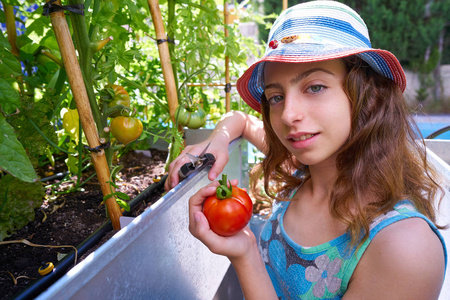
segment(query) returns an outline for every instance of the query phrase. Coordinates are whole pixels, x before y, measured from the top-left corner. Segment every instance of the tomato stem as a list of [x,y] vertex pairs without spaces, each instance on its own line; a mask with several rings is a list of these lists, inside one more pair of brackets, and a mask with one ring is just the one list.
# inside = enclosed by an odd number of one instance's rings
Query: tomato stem
[[227,176],[226,174],[222,174],[222,180],[219,180],[220,185],[218,186],[216,190],[216,194],[217,198],[221,200],[226,199],[231,197],[232,193],[232,189],[231,182],[229,182],[229,188],[228,185],[227,180]]
[[1,1],[2,3],[6,21],[6,28],[7,32],[8,40],[11,46],[11,53],[16,56],[19,56],[20,54],[17,44],[17,32],[15,22],[15,17],[13,5],[9,4],[8,5],[6,1]]

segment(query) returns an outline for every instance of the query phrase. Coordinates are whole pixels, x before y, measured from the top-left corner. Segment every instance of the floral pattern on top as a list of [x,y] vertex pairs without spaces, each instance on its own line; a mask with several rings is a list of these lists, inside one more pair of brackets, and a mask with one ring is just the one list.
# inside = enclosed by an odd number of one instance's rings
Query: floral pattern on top
[[406,200],[398,202],[393,210],[379,216],[370,225],[369,237],[359,248],[350,246],[350,237],[347,233],[324,244],[312,247],[303,247],[295,243],[287,234],[284,229],[283,220],[284,214],[288,207],[290,202],[281,202],[274,205],[273,213],[264,226],[261,232],[259,245],[261,255],[279,299],[341,299],[347,290],[350,279],[361,257],[375,235],[384,228],[393,223],[407,218],[418,217],[426,220],[435,233],[439,236],[443,245],[447,262],[446,250],[444,240],[432,222],[416,210],[411,202]]
[[334,260],[330,261],[329,257],[325,254],[320,256],[315,259],[315,263],[317,267],[313,266],[307,267],[305,271],[305,277],[308,281],[316,283],[313,289],[313,295],[319,298],[323,297],[325,292],[325,288],[333,294],[339,290],[342,279],[335,276],[339,271],[343,261],[339,258],[335,258]]

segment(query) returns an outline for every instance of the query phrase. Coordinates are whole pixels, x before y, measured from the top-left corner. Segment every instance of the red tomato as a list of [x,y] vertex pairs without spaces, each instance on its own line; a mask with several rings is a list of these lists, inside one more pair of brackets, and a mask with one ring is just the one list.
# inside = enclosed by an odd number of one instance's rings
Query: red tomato
[[227,185],[226,175],[223,175],[222,181],[218,181],[222,184],[218,187],[218,191],[216,195],[208,197],[205,201],[203,207],[203,212],[208,220],[211,230],[212,230],[219,235],[224,236],[231,236],[236,234],[240,231],[247,225],[251,218],[253,210],[253,204],[249,196],[245,190],[230,185],[231,190],[230,195],[227,195],[223,200],[220,189],[224,188],[229,189]]
[[142,122],[138,119],[131,117],[118,116],[114,118],[111,122],[110,127],[112,135],[120,142],[124,144],[127,144],[139,138],[143,130],[143,126]]

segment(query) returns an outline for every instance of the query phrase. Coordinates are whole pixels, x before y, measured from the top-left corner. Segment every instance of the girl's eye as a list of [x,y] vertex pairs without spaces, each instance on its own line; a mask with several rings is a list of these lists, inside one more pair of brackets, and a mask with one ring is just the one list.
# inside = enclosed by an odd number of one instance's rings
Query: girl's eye
[[268,99],[269,104],[272,105],[273,105],[283,100],[284,98],[283,96],[279,95],[272,97]]
[[313,93],[318,93],[322,91],[324,90],[322,89],[326,88],[322,85],[315,85],[311,86],[307,89]]

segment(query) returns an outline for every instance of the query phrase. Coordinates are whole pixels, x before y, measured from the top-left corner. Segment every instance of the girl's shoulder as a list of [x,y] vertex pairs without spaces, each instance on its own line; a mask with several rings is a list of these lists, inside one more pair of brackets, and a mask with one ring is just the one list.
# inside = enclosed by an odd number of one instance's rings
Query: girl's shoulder
[[446,259],[445,246],[434,228],[426,218],[409,207],[407,203],[402,204],[390,213],[389,222],[388,226],[381,226],[383,221],[371,225],[372,230],[376,232],[358,264],[352,277],[348,292],[357,296],[363,286],[380,299],[386,299],[397,293],[406,293],[416,299],[427,298],[431,295],[439,295],[445,271]]

